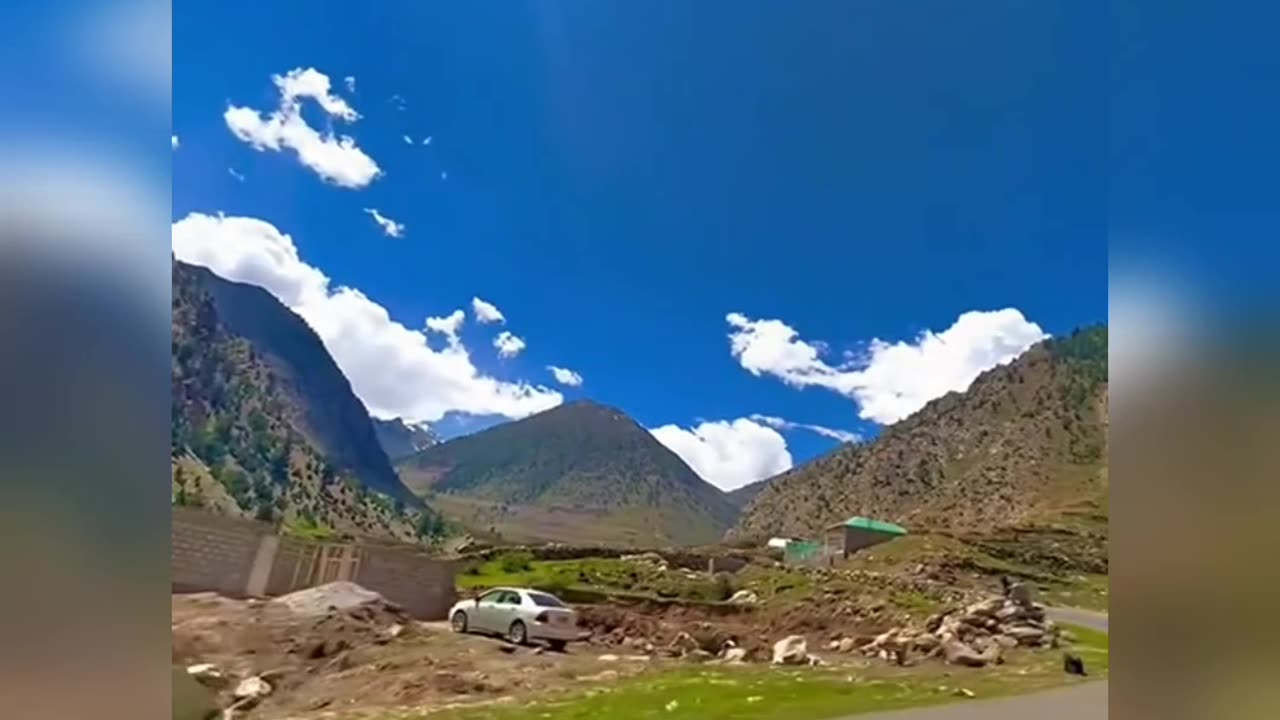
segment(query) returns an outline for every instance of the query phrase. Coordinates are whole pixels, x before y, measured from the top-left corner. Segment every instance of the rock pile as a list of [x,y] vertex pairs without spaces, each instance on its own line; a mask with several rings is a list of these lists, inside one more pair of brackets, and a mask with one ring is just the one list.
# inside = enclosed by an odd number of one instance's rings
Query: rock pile
[[977,602],[962,609],[945,612],[930,617],[922,630],[896,628],[882,634],[858,649],[864,654],[904,664],[911,653],[919,653],[926,657],[941,656],[950,664],[978,667],[1002,663],[1004,650],[1020,647],[1057,647],[1061,630],[1050,620],[1046,619],[1045,608],[1031,600],[1029,593],[1023,592]]

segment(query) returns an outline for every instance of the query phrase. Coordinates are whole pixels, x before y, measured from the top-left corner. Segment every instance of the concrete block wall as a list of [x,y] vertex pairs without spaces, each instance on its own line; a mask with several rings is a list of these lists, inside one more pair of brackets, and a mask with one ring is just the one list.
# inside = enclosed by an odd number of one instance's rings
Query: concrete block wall
[[[305,575],[298,573],[299,561],[316,551],[318,543],[273,534],[275,529],[266,524],[219,515],[196,509],[174,507],[172,516],[171,549],[171,585],[175,592],[213,591],[229,597],[277,596],[294,590],[293,582],[306,583]],[[404,607],[407,612],[420,619],[444,619],[456,597],[455,588],[456,563],[431,557],[409,546],[360,544],[361,559],[355,582]]]
[[414,551],[380,546],[364,546],[356,582],[364,587],[377,591],[389,600],[400,605],[411,615],[421,620],[440,620],[446,618],[449,607],[456,601],[455,582],[456,562],[435,559]]
[[234,597],[244,596],[262,537],[270,533],[270,528],[261,524],[175,506],[173,510],[171,537],[171,581],[173,589],[180,592],[211,591]]

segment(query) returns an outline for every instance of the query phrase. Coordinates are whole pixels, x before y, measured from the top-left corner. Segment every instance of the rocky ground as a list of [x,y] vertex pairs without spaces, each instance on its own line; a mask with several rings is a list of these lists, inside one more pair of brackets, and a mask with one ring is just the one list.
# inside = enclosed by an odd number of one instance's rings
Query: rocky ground
[[211,594],[175,595],[172,601],[173,663],[215,694],[218,706],[232,709],[228,717],[279,718],[338,717],[481,702],[515,702],[520,698],[687,664],[884,665],[948,664],[977,667],[1001,663],[1006,651],[1057,647],[1058,631],[1019,584],[1011,595],[972,602],[928,616],[906,613],[835,592],[817,592],[806,603],[765,603],[751,591],[739,591],[733,603],[695,604],[649,601],[578,606],[580,621],[591,637],[560,654],[538,647],[516,648],[496,639],[452,634],[446,623],[418,623],[380,596],[348,583],[335,583],[270,601],[234,600]]

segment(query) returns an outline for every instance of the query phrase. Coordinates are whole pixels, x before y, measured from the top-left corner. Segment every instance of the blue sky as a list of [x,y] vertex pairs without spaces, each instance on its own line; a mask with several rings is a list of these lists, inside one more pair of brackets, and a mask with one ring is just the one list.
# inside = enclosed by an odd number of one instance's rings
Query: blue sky
[[[648,428],[670,426],[664,439],[714,482],[729,487],[827,451],[834,439],[750,417],[759,414],[871,437],[885,423],[1047,334],[1107,319],[1106,77],[1100,12],[1068,3],[832,3],[368,3],[331,11],[296,2],[185,5],[174,12],[173,207],[175,253],[233,277],[262,283],[312,322],[371,410],[436,417],[449,410],[520,415],[553,401],[586,397],[619,406]],[[353,148],[310,146],[311,166],[288,144],[300,127],[352,137]],[[491,342],[503,330],[524,341],[519,354],[503,358]],[[481,323],[471,303],[476,296],[500,309],[504,322]],[[585,380],[579,388],[557,384],[546,366],[571,368]],[[423,326],[463,309],[456,336]],[[297,108],[273,126],[269,114],[282,109],[282,88],[290,88]],[[405,226],[401,237],[389,237],[366,209]],[[420,331],[435,356],[410,349]],[[298,257],[291,257],[273,231],[289,237]],[[331,83],[327,94],[314,92],[321,75]],[[927,330],[944,340],[919,342]]]

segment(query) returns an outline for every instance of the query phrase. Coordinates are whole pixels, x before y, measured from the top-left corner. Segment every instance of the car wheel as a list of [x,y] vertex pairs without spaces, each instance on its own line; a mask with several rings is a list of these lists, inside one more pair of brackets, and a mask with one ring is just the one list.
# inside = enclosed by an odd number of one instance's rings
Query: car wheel
[[556,652],[564,652],[566,648],[566,640],[549,640],[548,643],[550,649]]
[[510,625],[508,632],[508,640],[514,644],[519,645],[525,644],[527,640],[527,629],[523,621],[517,620]]
[[455,612],[451,619],[451,625],[454,632],[460,633],[464,633],[467,631],[468,623],[468,619],[464,611],[458,610],[460,611]]

